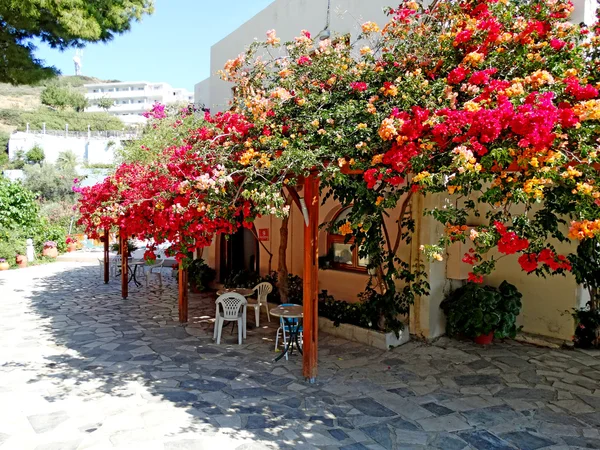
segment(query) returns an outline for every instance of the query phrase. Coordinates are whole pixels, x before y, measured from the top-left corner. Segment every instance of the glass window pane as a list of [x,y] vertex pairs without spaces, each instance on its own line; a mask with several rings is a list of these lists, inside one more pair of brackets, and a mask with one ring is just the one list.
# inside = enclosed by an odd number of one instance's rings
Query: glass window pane
[[[363,267],[367,267],[369,261],[369,257],[368,256],[364,257],[361,257],[359,256],[358,261],[358,266]],[[359,250],[359,255],[360,255],[360,250],[362,250],[362,245],[361,248]]]
[[332,247],[333,253],[334,262],[347,265],[352,265],[352,253],[351,244],[338,243],[334,243]]

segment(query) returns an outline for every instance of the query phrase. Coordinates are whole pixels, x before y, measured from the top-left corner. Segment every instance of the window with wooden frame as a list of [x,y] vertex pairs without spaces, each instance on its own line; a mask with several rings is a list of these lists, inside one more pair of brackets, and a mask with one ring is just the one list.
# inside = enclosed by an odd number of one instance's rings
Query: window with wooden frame
[[332,221],[336,229],[330,230],[327,236],[327,245],[331,268],[337,270],[366,273],[367,271],[368,258],[361,258],[358,254],[358,249],[352,236],[349,240],[347,235],[336,233],[340,226],[344,224],[351,211],[351,207],[342,209]]

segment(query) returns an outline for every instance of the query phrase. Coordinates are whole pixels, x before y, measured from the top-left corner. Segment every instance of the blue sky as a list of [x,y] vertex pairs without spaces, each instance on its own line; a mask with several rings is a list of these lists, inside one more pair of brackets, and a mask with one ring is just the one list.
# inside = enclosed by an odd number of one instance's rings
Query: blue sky
[[[116,36],[114,40],[106,44],[90,44],[83,51],[82,66],[82,74],[103,79],[116,79],[124,81],[143,80],[153,82],[167,82],[175,87],[186,88],[193,91],[193,85],[210,75],[210,46],[221,39],[272,2],[271,0],[155,0],[155,13],[151,16],[147,16],[139,23],[134,23],[130,32]],[[72,59],[75,54],[74,48],[62,52],[40,45],[36,53],[37,57],[45,60],[46,64],[55,66],[65,75],[74,75],[74,67]]]

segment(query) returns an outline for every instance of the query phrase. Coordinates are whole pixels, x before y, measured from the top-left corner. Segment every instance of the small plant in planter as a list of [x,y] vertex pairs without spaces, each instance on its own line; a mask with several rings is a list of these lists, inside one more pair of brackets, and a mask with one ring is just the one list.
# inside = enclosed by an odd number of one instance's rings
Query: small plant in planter
[[66,241],[67,247],[67,251],[69,252],[73,252],[77,250],[77,242],[78,242],[76,238],[71,236],[67,236]]
[[188,277],[192,292],[198,293],[207,289],[209,283],[215,279],[216,275],[216,271],[207,265],[203,259],[197,259],[192,261],[188,269]]
[[498,288],[473,283],[469,283],[451,293],[440,305],[447,318],[446,331],[449,336],[462,336],[475,339],[475,343],[489,344],[494,337],[502,339],[507,337],[514,338],[519,328],[516,324],[516,319],[521,309],[521,294],[513,284],[503,281]]
[[48,257],[52,258],[56,258],[58,255],[57,243],[54,241],[46,241],[43,246],[42,255]]
[[0,271],[10,270],[10,266],[8,262],[4,258],[0,258]]
[[573,338],[574,345],[579,348],[600,348],[600,336],[598,332],[600,329],[600,311],[591,307],[591,302],[588,303],[588,308],[574,310],[572,315],[576,322],[576,326]]

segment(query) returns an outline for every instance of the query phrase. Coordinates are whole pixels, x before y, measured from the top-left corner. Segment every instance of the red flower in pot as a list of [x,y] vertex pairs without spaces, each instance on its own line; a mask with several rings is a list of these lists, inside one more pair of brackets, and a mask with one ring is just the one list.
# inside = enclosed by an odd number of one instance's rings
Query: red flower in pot
[[77,250],[77,239],[71,236],[67,236],[66,241],[67,247],[67,251],[69,252],[73,252]]

